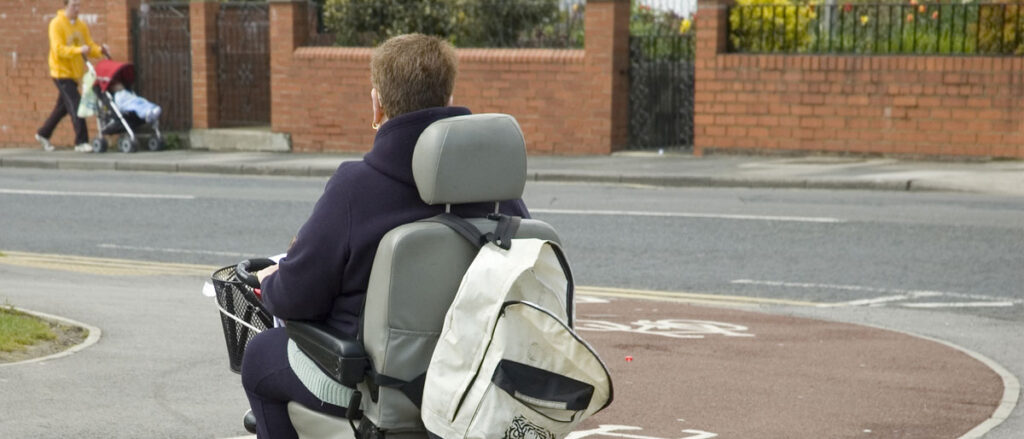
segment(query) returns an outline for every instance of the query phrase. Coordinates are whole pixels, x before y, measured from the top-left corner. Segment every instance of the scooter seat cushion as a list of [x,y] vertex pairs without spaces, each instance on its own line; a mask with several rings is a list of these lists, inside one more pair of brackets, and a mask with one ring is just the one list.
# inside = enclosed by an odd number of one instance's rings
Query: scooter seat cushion
[[316,365],[314,361],[301,351],[293,340],[289,340],[287,346],[288,361],[295,374],[307,389],[320,400],[341,407],[347,407],[351,398],[354,389],[345,386],[333,379]]

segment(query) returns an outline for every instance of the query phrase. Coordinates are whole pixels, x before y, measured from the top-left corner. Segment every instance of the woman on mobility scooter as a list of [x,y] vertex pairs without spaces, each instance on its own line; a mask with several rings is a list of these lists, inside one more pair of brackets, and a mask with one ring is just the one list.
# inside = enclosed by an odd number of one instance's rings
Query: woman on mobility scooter
[[[411,166],[413,149],[422,131],[433,122],[445,118],[470,114],[467,108],[450,106],[457,70],[457,59],[453,46],[438,38],[416,33],[390,38],[374,50],[371,61],[373,128],[377,130],[372,150],[361,161],[342,163],[328,182],[310,217],[300,229],[292,246],[280,263],[259,272],[263,303],[271,314],[285,320],[311,320],[320,321],[354,338],[357,332],[374,256],[382,236],[394,227],[443,213],[444,205],[427,205],[420,197],[413,179]],[[313,364],[297,360],[283,327],[262,331],[247,344],[242,364],[242,381],[256,421],[258,438],[296,438],[297,434],[290,421],[286,406],[289,401],[299,402],[309,408],[340,417],[345,415],[346,389],[330,379]],[[495,209],[492,203],[452,205],[452,212],[461,216],[483,216]],[[528,218],[528,211],[521,200],[500,203],[501,213]]]

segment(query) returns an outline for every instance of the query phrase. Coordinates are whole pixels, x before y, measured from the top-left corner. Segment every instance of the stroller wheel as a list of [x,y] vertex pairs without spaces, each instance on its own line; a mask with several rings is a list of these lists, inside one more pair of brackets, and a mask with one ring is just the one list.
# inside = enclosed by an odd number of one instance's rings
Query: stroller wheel
[[118,142],[118,147],[121,152],[126,153],[132,153],[138,150],[138,142],[132,139],[128,136],[121,136]]
[[92,141],[93,151],[97,153],[103,153],[107,151],[108,147],[108,143],[104,137],[98,137]]
[[163,139],[157,136],[153,136],[148,139],[147,146],[150,151],[159,151],[163,149],[164,145]]

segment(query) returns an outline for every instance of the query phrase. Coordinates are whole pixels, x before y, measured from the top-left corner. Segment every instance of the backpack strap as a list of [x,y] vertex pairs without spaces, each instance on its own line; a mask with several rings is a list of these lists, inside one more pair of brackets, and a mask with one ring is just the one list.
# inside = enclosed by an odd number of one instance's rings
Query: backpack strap
[[492,243],[505,250],[511,249],[511,240],[517,232],[521,222],[521,218],[516,216],[510,216],[498,213],[489,214],[487,219],[497,220],[498,223],[494,232],[489,232],[483,236],[487,241]]
[[433,222],[442,224],[450,228],[466,239],[471,244],[478,249],[484,245],[485,241],[484,236],[477,227],[468,221],[456,215],[446,212],[432,217],[419,220],[422,222]]
[[511,245],[511,240],[517,232],[521,222],[521,218],[517,216],[511,216],[498,213],[489,214],[487,218],[498,222],[494,232],[483,233],[475,226],[466,219],[450,213],[443,213],[420,221],[427,222],[434,222],[446,225],[458,233],[478,249],[489,242],[494,244],[503,249],[508,250]]
[[396,389],[406,396],[418,409],[421,405],[424,385],[426,377],[426,372],[422,373],[410,381],[403,380],[389,376],[372,372],[372,380],[376,386]]

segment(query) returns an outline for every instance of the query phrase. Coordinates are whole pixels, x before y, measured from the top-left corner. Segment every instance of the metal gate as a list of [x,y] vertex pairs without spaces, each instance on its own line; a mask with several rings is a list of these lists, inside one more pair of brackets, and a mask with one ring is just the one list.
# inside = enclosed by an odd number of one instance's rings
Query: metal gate
[[133,12],[132,30],[134,51],[133,55],[136,72],[135,93],[161,106],[163,111],[160,120],[161,129],[172,131],[185,131],[192,127],[192,92],[191,53],[189,25],[189,3],[162,3],[144,4]]
[[670,7],[664,11],[642,6],[634,8],[630,31],[629,106],[629,145],[630,149],[676,148],[691,149],[693,144],[694,69],[695,40],[693,31],[678,12]]
[[236,3],[222,3],[217,16],[217,66],[219,122],[221,126],[239,126],[270,125],[270,70],[269,35],[269,8],[267,3],[240,2]]

